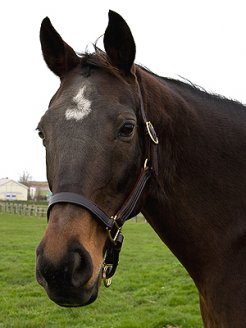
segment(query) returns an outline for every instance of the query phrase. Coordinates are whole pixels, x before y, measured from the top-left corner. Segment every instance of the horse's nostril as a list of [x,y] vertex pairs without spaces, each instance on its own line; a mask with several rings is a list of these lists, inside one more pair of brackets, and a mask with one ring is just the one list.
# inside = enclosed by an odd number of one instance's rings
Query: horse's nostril
[[84,247],[79,244],[80,243],[74,241],[70,245],[67,250],[67,251],[58,263],[54,263],[45,256],[45,249],[37,255],[37,261],[36,276],[38,281],[45,289],[60,290],[66,288],[73,287],[78,288],[84,286],[89,279],[92,275],[93,270],[91,257]]
[[38,258],[37,260],[36,276],[36,278],[39,284],[45,288],[47,288],[48,284],[44,276],[41,272],[39,268],[38,262]]
[[80,252],[75,252],[73,255],[74,260],[72,273],[71,276],[71,282],[74,287],[79,287],[84,285],[89,279],[91,275],[92,271],[91,267],[92,267],[91,261],[89,256],[85,253],[85,250],[83,250],[83,257],[80,250]]

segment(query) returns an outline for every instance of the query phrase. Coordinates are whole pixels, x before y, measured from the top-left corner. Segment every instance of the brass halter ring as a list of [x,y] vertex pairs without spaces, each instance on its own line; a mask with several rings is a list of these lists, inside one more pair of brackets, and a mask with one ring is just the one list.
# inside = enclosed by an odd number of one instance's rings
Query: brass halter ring
[[113,267],[111,266],[113,265],[109,264],[104,263],[103,266],[102,273],[102,277],[104,285],[106,288],[110,287],[110,286],[112,283],[112,277],[108,278],[107,277],[107,273],[108,269],[110,269]]
[[112,217],[111,218],[113,219],[114,225],[117,229],[117,230],[114,236],[112,236],[111,229],[108,229],[107,227],[107,231],[109,239],[113,244],[116,244],[117,243],[117,239],[119,235],[121,232],[122,227],[119,226],[117,222],[117,215],[116,215]]
[[151,122],[149,121],[146,122],[146,127],[149,135],[154,144],[156,144],[156,146],[159,142],[157,135],[153,126]]

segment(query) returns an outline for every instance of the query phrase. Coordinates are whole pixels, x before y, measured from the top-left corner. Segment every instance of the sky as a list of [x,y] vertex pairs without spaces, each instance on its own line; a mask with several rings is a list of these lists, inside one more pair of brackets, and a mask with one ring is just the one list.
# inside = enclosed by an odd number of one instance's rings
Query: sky
[[0,168],[0,178],[8,177],[17,181],[25,170],[31,175],[33,180],[46,181],[45,151],[35,129],[39,120],[46,110],[50,99],[59,86],[59,80],[46,66],[42,57],[39,40],[39,30],[42,19],[47,16],[51,19],[53,25],[62,37],[75,51],[82,52],[93,43],[104,33],[108,20],[108,9],[113,10],[121,14],[130,27],[135,40],[137,50],[136,63],[144,65],[157,74],[178,79],[183,77],[204,88],[209,92],[216,93],[246,103],[246,25],[244,0],[184,0],[121,1],[115,0],[95,0],[91,1],[73,0],[10,0],[1,2],[0,23],[1,50],[0,55],[0,84],[1,96],[0,147],[1,151]]

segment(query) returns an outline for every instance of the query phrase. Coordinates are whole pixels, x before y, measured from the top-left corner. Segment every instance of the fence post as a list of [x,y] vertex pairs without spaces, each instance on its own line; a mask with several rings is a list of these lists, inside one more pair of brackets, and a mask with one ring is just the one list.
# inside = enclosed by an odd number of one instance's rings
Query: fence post
[[46,215],[46,208],[38,206],[39,205],[28,205],[24,203],[22,204],[15,203],[4,201],[0,201],[0,213],[7,213],[19,215],[32,216],[37,216],[42,217]]

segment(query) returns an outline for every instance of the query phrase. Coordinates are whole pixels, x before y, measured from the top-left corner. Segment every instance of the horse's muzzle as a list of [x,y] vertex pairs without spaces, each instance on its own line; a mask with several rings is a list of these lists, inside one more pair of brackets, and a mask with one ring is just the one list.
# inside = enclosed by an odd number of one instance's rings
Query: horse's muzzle
[[59,261],[59,263],[53,263],[45,257],[44,249],[45,245],[41,242],[37,250],[36,275],[37,280],[41,286],[43,286],[51,300],[61,306],[74,307],[86,305],[92,303],[97,297],[98,291],[99,279],[95,282],[93,286],[87,286],[87,284],[92,275],[93,267],[91,258],[89,254],[78,242],[74,241],[69,246],[66,253]]

